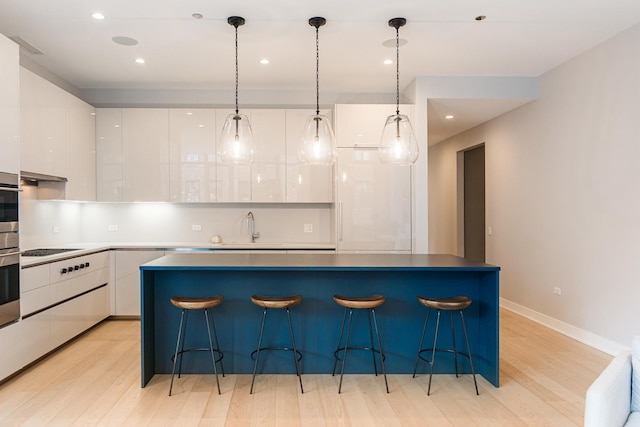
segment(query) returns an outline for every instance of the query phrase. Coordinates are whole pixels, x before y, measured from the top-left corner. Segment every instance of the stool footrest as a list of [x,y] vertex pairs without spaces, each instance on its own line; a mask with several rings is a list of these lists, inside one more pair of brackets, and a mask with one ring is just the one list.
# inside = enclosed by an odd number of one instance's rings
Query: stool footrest
[[[347,347],[346,349],[349,350],[357,350],[372,351],[378,354],[381,354],[383,361],[386,360],[386,356],[379,351],[378,349],[369,347],[351,346]],[[339,353],[344,351],[345,347],[341,347],[334,351],[334,356],[338,361],[342,361],[342,359],[339,355]]]
[[[177,355],[182,355],[183,353],[196,352],[209,352],[213,351],[213,352],[218,354],[220,356],[214,360],[217,363],[221,362],[224,356],[223,351],[222,353],[219,349],[201,348],[191,348],[189,349],[185,349],[177,352]],[[171,361],[173,362],[175,357],[175,355],[171,357]],[[223,372],[223,376],[224,378],[224,374]]]
[[[289,351],[293,351],[295,350],[291,347],[261,347],[260,349],[256,350],[254,350],[251,354],[251,360],[256,360],[256,355],[259,351],[261,352],[267,350],[278,350]],[[297,361],[301,361],[303,356],[302,355],[301,351],[297,350],[296,349]]]
[[[441,352],[459,355],[465,357],[470,360],[468,353],[459,351],[453,351],[453,349],[443,348],[436,348],[436,352]],[[427,348],[419,351],[418,354],[419,359],[429,364],[431,364],[431,359],[428,359],[421,354],[424,353],[431,353],[433,352],[433,348]]]

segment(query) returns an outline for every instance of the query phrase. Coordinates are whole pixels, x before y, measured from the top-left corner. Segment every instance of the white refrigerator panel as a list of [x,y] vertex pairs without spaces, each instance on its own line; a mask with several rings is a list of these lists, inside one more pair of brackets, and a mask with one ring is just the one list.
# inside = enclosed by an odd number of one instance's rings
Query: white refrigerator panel
[[337,215],[338,251],[378,251],[382,252],[401,251],[411,251],[412,244],[411,215],[411,166],[393,166],[380,164],[377,148],[339,148],[338,161],[337,188],[338,198]]

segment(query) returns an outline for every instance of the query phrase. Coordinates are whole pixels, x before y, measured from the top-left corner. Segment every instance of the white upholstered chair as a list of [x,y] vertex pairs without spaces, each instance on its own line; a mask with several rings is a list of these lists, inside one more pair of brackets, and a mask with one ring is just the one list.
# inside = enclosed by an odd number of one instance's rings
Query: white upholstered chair
[[640,335],[633,339],[631,351],[624,351],[615,358],[592,384],[587,391],[585,405],[584,427],[616,427],[620,426],[631,427],[640,426]]

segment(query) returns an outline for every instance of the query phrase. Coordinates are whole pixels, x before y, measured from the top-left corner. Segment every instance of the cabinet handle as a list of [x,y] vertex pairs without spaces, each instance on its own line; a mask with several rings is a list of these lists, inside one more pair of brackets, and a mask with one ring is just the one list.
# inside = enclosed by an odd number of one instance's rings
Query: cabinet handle
[[343,241],[343,237],[342,208],[342,202],[338,202],[338,235],[339,241]]
[[67,272],[67,268],[63,268],[60,270],[60,274],[66,274]]

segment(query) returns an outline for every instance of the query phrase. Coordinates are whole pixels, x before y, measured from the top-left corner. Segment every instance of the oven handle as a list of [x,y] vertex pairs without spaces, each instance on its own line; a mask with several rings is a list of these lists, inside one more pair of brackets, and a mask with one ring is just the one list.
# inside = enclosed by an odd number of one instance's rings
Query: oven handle
[[20,192],[22,192],[24,191],[20,188],[6,187],[0,185],[0,191]]
[[19,264],[20,257],[20,253],[18,252],[11,252],[4,254],[0,254],[0,267],[7,266],[15,264]]

